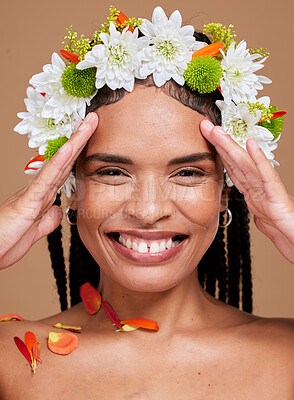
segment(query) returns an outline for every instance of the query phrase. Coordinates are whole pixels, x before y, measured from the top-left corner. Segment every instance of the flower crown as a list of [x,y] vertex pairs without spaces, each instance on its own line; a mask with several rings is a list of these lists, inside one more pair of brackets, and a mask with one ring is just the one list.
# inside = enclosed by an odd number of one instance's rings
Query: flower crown
[[[57,53],[53,53],[51,63],[44,66],[43,71],[30,79],[25,102],[27,112],[17,113],[18,117],[24,119],[13,129],[20,134],[28,134],[30,148],[38,148],[39,154],[31,159],[25,167],[26,174],[37,174],[40,169],[70,137],[77,121],[85,117],[86,108],[99,89],[106,85],[113,90],[123,88],[129,92],[133,91],[135,79],[145,79],[152,74],[155,85],[160,87],[172,79],[180,85],[186,84],[191,90],[203,94],[211,93],[216,90],[220,91],[224,100],[215,101],[221,112],[223,129],[246,150],[246,140],[251,137],[255,139],[273,166],[278,165],[271,152],[275,149],[282,130],[284,112],[271,105],[269,97],[256,98],[257,92],[263,88],[263,84],[272,83],[268,78],[254,74],[261,68],[269,53],[264,49],[247,49],[245,40],[237,44],[235,40],[236,35],[231,24],[228,28],[219,23],[211,23],[204,26],[203,32],[210,37],[211,45],[195,39],[193,26],[183,26],[180,12],[175,10],[168,19],[161,7],[155,7],[151,22],[145,19],[128,18],[116,8],[110,7],[110,15],[107,23],[101,25],[100,30],[95,32],[92,39],[85,38],[83,34],[77,40],[77,33],[72,31],[72,25],[68,30],[65,49],[60,51],[66,62],[61,59]],[[63,186],[68,198],[75,187],[75,179],[72,172]],[[232,185],[227,175],[227,185]],[[139,31],[144,35],[139,38]]]

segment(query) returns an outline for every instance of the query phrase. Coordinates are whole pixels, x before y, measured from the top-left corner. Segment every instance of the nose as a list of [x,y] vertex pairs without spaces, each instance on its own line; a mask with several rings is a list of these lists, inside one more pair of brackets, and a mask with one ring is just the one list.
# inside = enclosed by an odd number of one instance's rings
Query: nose
[[133,190],[129,198],[124,205],[124,215],[130,218],[134,218],[142,224],[148,225],[152,225],[161,220],[169,218],[173,212],[173,205],[169,195],[166,190],[164,192],[162,185],[154,177],[147,179],[145,177],[144,182],[137,185]]

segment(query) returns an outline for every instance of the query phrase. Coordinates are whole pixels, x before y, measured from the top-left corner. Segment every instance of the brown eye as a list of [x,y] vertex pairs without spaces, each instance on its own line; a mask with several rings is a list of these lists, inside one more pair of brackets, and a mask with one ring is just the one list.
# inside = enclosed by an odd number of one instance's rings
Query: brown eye
[[101,171],[95,171],[94,175],[100,175],[115,176],[119,176],[124,175],[122,171],[118,169],[108,168],[110,169],[106,169]]
[[203,176],[205,175],[204,173],[199,171],[200,170],[192,169],[184,169],[180,171],[176,174],[176,176],[187,177],[199,176]]

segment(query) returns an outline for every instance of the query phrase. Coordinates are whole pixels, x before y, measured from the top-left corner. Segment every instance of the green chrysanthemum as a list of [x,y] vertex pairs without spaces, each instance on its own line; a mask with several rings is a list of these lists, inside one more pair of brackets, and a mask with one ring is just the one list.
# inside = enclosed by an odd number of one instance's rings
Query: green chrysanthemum
[[64,136],[65,137],[60,137],[53,140],[49,140],[45,150],[44,157],[46,161],[49,161],[59,149],[60,147],[68,141],[68,138]]
[[[284,122],[284,117],[279,117],[274,119],[273,119],[268,122],[266,121],[259,122],[258,125],[265,127],[267,129],[273,134],[274,138],[273,140],[275,139],[281,134]],[[270,108],[271,113],[273,113],[279,111],[279,110],[277,107],[273,106],[270,105],[269,110]]]
[[209,56],[203,57],[196,57],[189,63],[184,75],[186,83],[193,91],[197,91],[201,94],[210,93],[217,89],[220,84],[220,80],[222,76],[222,72],[221,63],[217,60]]
[[96,80],[95,76],[96,72],[96,68],[95,67],[82,70],[78,70],[76,67],[76,64],[72,64],[66,67],[62,75],[62,85],[66,92],[71,95],[78,98],[86,98],[94,94],[96,90],[95,82]]

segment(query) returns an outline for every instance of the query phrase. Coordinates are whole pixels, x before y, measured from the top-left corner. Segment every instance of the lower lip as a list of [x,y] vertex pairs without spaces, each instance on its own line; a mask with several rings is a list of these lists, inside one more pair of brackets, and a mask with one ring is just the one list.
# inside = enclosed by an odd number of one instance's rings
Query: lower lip
[[112,237],[108,236],[117,251],[126,258],[135,261],[142,263],[157,263],[168,260],[180,252],[187,240],[187,237],[181,242],[177,245],[169,249],[156,253],[140,253],[131,249],[127,248],[123,246],[119,243]]

